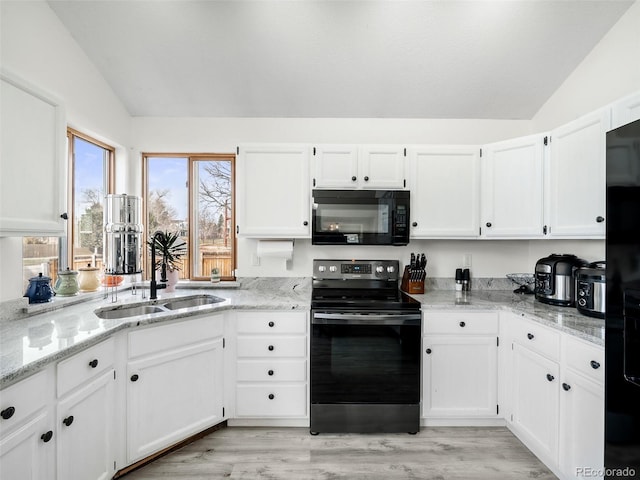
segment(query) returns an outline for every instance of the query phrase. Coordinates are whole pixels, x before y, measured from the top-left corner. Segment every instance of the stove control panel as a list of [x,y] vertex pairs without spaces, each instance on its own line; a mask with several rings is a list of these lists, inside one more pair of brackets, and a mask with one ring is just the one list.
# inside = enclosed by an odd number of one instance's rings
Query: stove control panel
[[399,261],[395,260],[316,260],[313,261],[313,279],[365,279],[388,280],[398,280]]

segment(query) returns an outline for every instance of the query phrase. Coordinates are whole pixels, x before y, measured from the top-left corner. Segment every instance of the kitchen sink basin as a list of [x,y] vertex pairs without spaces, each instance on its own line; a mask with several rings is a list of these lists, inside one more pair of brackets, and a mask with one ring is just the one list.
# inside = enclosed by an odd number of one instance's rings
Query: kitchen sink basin
[[170,310],[176,310],[181,309],[216,304],[224,301],[226,299],[211,295],[203,295],[195,297],[180,299],[176,299],[163,304],[164,307]]
[[158,306],[152,305],[142,305],[138,306],[109,309],[95,312],[98,317],[104,319],[118,319],[155,313],[164,312],[165,310]]

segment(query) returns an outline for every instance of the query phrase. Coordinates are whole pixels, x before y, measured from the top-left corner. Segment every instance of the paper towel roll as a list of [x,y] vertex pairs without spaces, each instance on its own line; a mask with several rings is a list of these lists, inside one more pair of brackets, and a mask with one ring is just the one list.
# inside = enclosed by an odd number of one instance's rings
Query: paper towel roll
[[293,241],[262,240],[257,241],[257,257],[272,257],[283,258],[287,260],[291,260],[293,255]]

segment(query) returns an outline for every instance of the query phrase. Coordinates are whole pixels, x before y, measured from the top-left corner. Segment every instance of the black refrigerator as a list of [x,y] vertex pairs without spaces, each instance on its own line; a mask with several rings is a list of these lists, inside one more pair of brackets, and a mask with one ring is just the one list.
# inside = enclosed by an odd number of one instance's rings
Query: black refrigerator
[[605,469],[608,478],[640,478],[640,119],[607,133],[606,192],[606,304],[605,371]]

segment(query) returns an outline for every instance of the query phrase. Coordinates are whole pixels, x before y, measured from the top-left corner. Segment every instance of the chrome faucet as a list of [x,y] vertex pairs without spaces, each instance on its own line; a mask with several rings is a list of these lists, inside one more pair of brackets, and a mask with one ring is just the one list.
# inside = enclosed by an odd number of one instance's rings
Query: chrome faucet
[[[156,237],[162,234],[162,231],[158,231],[153,234],[151,245],[151,265],[152,273],[151,271],[150,292],[150,300],[154,300],[157,299],[157,290],[166,288],[166,283],[162,283],[158,284],[156,281],[155,256],[156,252]],[[163,260],[161,271],[161,275],[160,282],[167,282],[166,273],[166,265]]]

